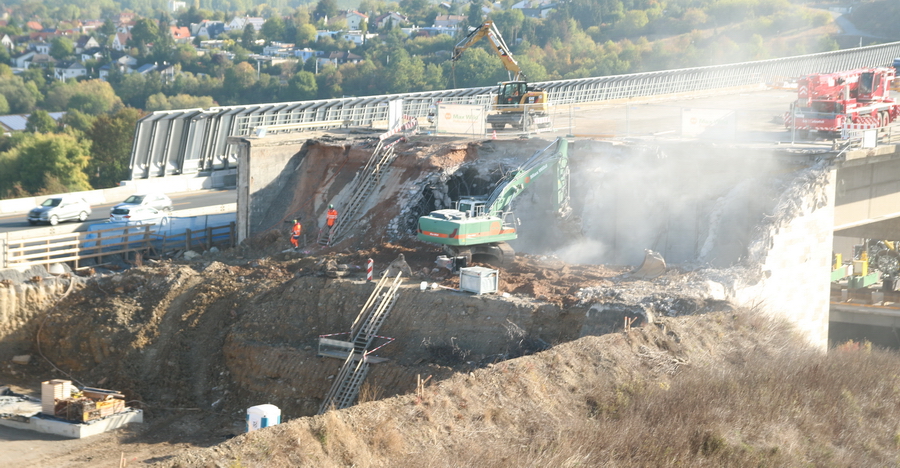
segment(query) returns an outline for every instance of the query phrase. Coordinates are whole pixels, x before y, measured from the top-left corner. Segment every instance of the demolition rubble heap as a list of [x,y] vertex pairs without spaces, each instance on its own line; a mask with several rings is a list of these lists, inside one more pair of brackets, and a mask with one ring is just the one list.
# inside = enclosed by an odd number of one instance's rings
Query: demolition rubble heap
[[[127,399],[146,403],[152,430],[208,441],[242,431],[245,408],[262,403],[278,405],[287,419],[316,415],[342,361],[317,356],[319,336],[348,332],[374,286],[365,281],[367,260],[374,260],[376,277],[402,253],[411,272],[379,334],[394,339],[376,353],[384,361],[373,365],[360,393],[362,401],[414,393],[422,376],[434,382],[582,339],[698,314],[735,310],[747,294],[782,273],[771,269],[771,252],[780,248],[779,233],[791,230],[796,219],[808,220],[827,210],[828,169],[816,160],[773,155],[748,161],[745,155],[685,145],[664,148],[576,142],[570,156],[572,205],[582,224],[576,236],[561,228],[547,208],[540,180],[512,206],[520,226],[514,262],[499,268],[498,294],[474,295],[458,292],[458,275],[435,264],[441,248],[415,240],[416,219],[434,209],[447,208],[457,196],[484,193],[519,160],[548,145],[546,140],[457,142],[429,136],[397,144],[397,159],[340,240],[325,248],[315,241],[328,205],[346,203],[354,175],[372,151],[371,141],[322,139],[281,145],[294,153],[276,181],[258,192],[249,219],[251,235],[239,246],[224,252],[158,260],[117,274],[95,274],[56,302],[43,297],[40,315],[20,298],[34,287],[26,280],[0,286],[0,335],[6,348],[19,354],[38,351],[59,368],[83,380],[123,391]],[[649,250],[668,264],[650,276],[633,274]],[[289,249],[288,230],[292,219],[300,219],[308,236],[300,250]],[[190,426],[173,426],[171,408],[201,408]],[[51,373],[36,359],[28,370],[40,379]]]

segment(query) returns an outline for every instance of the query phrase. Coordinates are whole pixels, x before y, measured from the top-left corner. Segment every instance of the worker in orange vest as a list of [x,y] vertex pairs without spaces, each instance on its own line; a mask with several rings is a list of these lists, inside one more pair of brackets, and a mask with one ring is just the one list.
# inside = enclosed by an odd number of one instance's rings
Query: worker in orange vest
[[298,220],[294,220],[294,224],[292,228],[290,241],[292,245],[295,249],[299,247],[299,242],[302,231],[302,226]]
[[326,223],[329,229],[332,229],[337,219],[338,215],[337,211],[332,204],[329,204],[327,214]]

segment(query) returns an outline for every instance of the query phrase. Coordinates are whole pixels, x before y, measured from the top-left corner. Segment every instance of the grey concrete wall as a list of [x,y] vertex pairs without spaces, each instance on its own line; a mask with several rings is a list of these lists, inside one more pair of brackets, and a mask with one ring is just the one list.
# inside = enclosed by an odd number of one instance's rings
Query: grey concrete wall
[[228,144],[238,147],[237,201],[236,227],[237,231],[237,241],[241,242],[253,233],[254,220],[263,216],[273,203],[290,176],[294,173],[299,163],[301,151],[306,140],[299,140],[296,135],[287,135],[261,137],[229,137]]
[[870,149],[858,150],[847,153],[837,172],[836,205],[834,226],[836,231],[845,231],[840,234],[849,237],[880,237],[865,235],[866,229],[848,230],[868,225],[881,220],[900,217],[900,156],[897,145],[883,145]]

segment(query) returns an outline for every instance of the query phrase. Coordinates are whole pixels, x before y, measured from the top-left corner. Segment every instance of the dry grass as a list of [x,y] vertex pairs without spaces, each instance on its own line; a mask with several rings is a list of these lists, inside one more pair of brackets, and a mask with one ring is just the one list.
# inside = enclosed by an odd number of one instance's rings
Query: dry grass
[[[626,467],[711,466],[898,466],[900,458],[900,355],[852,343],[823,354],[797,345],[791,330],[784,324],[747,312],[681,318],[604,337],[587,337],[538,354],[509,361],[421,388],[413,395],[365,403],[349,409],[283,424],[293,435],[253,433],[270,439],[266,444],[236,437],[216,459],[223,462],[239,460],[246,466],[360,466],[488,467],[605,466]],[[204,466],[182,458],[180,466]]]

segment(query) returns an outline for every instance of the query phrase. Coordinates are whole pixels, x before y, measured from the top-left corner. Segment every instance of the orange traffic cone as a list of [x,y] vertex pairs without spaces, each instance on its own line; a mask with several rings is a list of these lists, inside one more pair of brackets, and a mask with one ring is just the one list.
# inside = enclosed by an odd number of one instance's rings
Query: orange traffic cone
[[497,136],[496,130],[493,130],[492,135],[492,139],[496,140]]

